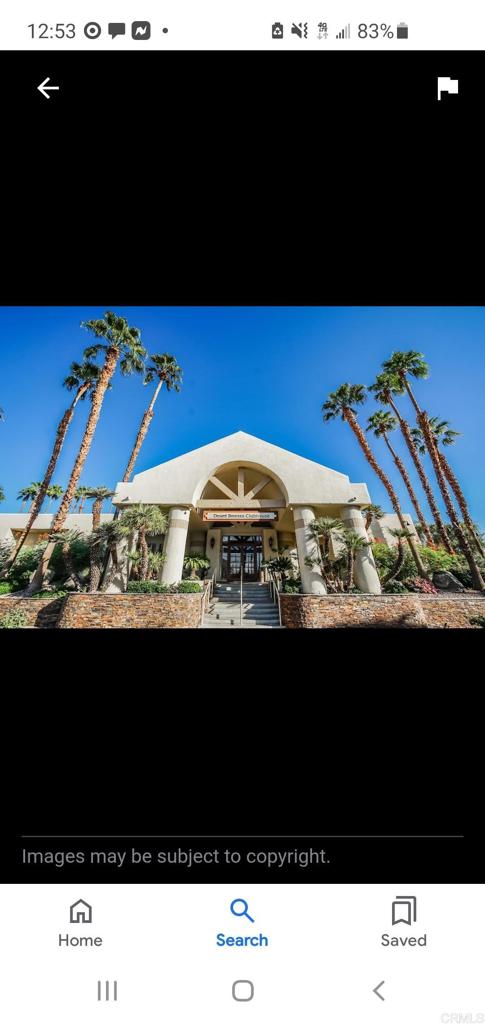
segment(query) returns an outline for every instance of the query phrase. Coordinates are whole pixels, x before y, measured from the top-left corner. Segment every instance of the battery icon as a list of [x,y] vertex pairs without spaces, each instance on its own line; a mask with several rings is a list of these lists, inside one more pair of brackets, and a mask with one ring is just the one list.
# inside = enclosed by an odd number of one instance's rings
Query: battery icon
[[408,26],[404,23],[400,23],[397,27],[397,39],[408,39]]

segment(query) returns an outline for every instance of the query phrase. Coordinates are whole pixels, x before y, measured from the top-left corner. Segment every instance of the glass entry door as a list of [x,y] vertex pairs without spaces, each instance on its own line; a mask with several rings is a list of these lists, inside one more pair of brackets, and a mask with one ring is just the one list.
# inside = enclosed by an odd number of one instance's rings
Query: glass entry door
[[243,581],[258,581],[261,569],[262,555],[262,535],[248,535],[244,536],[224,535],[222,539],[222,579],[229,581],[241,580],[241,567]]

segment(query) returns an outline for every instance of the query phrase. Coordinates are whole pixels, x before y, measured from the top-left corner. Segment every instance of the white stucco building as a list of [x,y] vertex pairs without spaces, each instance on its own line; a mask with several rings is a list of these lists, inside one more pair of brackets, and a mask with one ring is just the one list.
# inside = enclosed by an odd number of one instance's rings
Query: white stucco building
[[[230,435],[136,475],[131,483],[118,483],[113,501],[121,510],[137,503],[156,504],[166,511],[169,517],[168,532],[159,542],[166,556],[161,579],[169,584],[181,580],[184,555],[191,550],[207,556],[216,579],[239,579],[242,573],[244,580],[258,580],[261,562],[283,552],[293,557],[301,575],[303,593],[326,593],[321,573],[305,563],[316,556],[315,542],[308,528],[315,517],[330,516],[341,519],[346,526],[366,536],[361,509],[371,502],[365,483],[352,483],[347,476],[241,431]],[[366,592],[380,593],[380,585],[371,550],[367,548],[357,554],[355,573],[357,586]]]
[[[317,567],[306,564],[317,556],[316,543],[308,527],[315,518],[321,516],[336,518],[368,539],[361,510],[372,502],[366,484],[351,482],[348,476],[281,448],[242,431],[239,431],[135,475],[132,483],[117,483],[113,504],[122,510],[139,503],[157,505],[168,514],[168,529],[165,536],[150,537],[151,550],[163,550],[165,558],[161,576],[163,582],[174,583],[182,579],[184,556],[189,552],[196,552],[210,560],[210,574],[217,580],[259,581],[262,561],[283,553],[292,558],[301,576],[303,593],[325,594],[324,581]],[[361,591],[379,594],[380,584],[371,549],[365,548],[356,554],[355,581]],[[28,519],[25,514],[0,514],[0,542],[13,543]],[[371,536],[390,545],[396,542],[389,531],[399,525],[394,514],[372,523]],[[36,520],[28,541],[31,545],[47,538],[52,515],[42,514]],[[90,514],[71,514],[66,527],[89,533],[93,524]],[[111,589],[124,589],[127,581],[127,565],[122,556],[127,547],[127,541],[120,548],[122,572]],[[414,531],[411,516],[406,513],[405,520]],[[112,515],[103,513],[102,522],[110,521]]]

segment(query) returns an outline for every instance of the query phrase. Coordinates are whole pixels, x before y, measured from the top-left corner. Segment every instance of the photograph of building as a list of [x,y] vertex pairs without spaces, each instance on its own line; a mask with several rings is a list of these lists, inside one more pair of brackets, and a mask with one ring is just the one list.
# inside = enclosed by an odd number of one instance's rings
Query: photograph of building
[[[2,379],[10,384],[2,403],[0,430],[6,442],[0,464],[0,626],[78,628],[190,628],[481,627],[485,584],[485,549],[482,529],[471,507],[485,508],[483,490],[475,475],[474,446],[483,363],[476,361],[463,398],[450,369],[455,365],[443,339],[477,354],[485,325],[484,310],[342,309],[194,309],[134,308],[121,312],[64,308],[13,310],[0,310]],[[396,347],[404,324],[426,341],[432,360],[416,347]],[[38,373],[30,357],[42,338],[49,356]],[[456,406],[463,432],[443,418],[443,403]],[[250,355],[255,343],[272,365],[269,377]],[[160,351],[159,335],[173,342],[177,352]],[[79,327],[91,343],[79,346]],[[12,323],[20,344],[12,348]],[[275,374],[276,365],[292,372]]]

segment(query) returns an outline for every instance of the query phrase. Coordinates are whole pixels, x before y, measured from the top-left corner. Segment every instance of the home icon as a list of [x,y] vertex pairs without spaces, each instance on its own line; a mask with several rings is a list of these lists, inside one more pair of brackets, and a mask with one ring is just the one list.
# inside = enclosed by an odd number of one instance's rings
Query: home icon
[[70,923],[92,923],[92,907],[85,901],[80,899],[70,907]]

